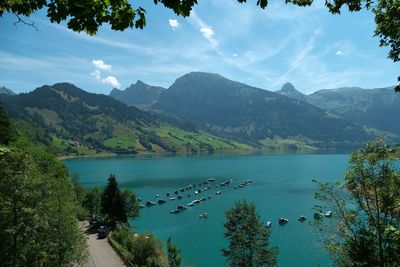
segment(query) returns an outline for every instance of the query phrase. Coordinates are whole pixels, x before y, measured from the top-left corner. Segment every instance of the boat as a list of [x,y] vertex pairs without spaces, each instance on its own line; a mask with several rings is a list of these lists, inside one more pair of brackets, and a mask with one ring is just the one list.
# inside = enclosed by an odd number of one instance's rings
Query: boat
[[284,225],[284,224],[288,223],[289,220],[286,218],[281,217],[281,219],[280,217],[278,221],[280,225]]
[[180,192],[184,192],[184,188],[180,188]]
[[141,207],[139,208],[144,208],[146,206],[143,204],[138,205]]
[[252,180],[247,180],[246,183],[249,184],[253,182]]
[[205,201],[206,199],[207,198],[203,197],[198,200],[202,201]]
[[182,195],[178,195],[178,199],[182,199],[184,197]]
[[208,181],[211,182],[215,182],[215,179],[213,178],[209,178]]
[[170,198],[168,199],[172,201],[176,199],[176,197],[170,197]]
[[163,204],[167,202],[163,199],[159,199],[158,202],[158,204]]
[[205,211],[203,214],[202,212],[199,216],[200,219],[207,219],[208,217],[208,215]]
[[191,202],[195,204],[201,203],[200,202],[200,200],[196,199]]
[[299,221],[302,222],[306,220],[306,217],[304,215],[300,215],[298,218]]
[[207,181],[203,181],[204,186],[205,185],[209,184],[209,182]]
[[195,192],[196,196],[198,193],[197,189]]
[[272,226],[272,222],[271,221],[267,221],[266,223],[266,227],[270,228]]
[[191,202],[185,205],[188,207],[194,206],[194,204],[195,203]]
[[187,209],[187,206],[183,205],[178,205],[177,210],[182,211]]
[[222,192],[221,191],[217,191],[216,194],[217,195],[221,195]]
[[174,194],[178,194],[180,192],[178,190],[174,190]]
[[147,201],[145,205],[148,207],[156,205],[156,203],[152,201]]
[[200,193],[202,192],[202,189],[198,189],[197,192]]
[[170,195],[169,191],[168,193],[167,191],[166,196],[169,197]]
[[180,212],[180,211],[176,209],[169,212],[172,214],[176,214]]
[[209,199],[211,199],[211,195],[209,193],[208,198]]
[[333,211],[328,211],[324,214],[325,216],[326,217],[332,217],[333,213]]
[[324,215],[320,212],[316,212],[315,214],[314,212],[314,219],[321,219],[323,216]]

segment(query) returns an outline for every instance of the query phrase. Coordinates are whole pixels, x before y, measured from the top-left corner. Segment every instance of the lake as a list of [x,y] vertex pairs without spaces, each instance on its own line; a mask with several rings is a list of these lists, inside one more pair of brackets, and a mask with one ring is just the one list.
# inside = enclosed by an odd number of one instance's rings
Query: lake
[[[140,218],[132,223],[138,232],[151,231],[165,242],[169,236],[181,248],[184,263],[193,266],[224,266],[225,261],[220,252],[220,248],[226,244],[223,238],[224,211],[233,205],[235,201],[243,199],[254,202],[263,220],[272,222],[271,244],[279,247],[278,266],[330,266],[329,258],[322,248],[320,239],[313,228],[308,223],[313,217],[312,207],[315,203],[313,197],[316,187],[311,180],[328,181],[342,179],[349,158],[348,154],[293,154],[289,155],[244,155],[178,156],[136,156],[128,158],[71,159],[65,161],[71,173],[80,174],[82,184],[86,187],[104,186],[110,173],[115,174],[121,187],[129,187],[144,201],[157,201],[156,194],[160,194],[160,198],[168,200],[166,204],[141,209]],[[194,190],[190,191],[191,197],[186,197],[189,192],[185,192],[182,200],[169,201],[165,192],[173,194],[173,190],[211,178],[216,178],[216,184],[228,179],[234,179],[229,186],[212,189],[194,196]],[[196,198],[206,197],[210,194],[212,198],[200,203],[179,214],[169,214],[178,204],[185,204]],[[250,178],[254,182],[243,189],[234,189],[234,186]],[[285,217],[289,219],[289,223],[283,226],[278,225],[278,217]],[[301,213],[308,217],[306,222],[301,223],[297,219]],[[208,212],[208,219],[199,219],[199,213]],[[216,190],[221,190],[223,194],[216,196]]]

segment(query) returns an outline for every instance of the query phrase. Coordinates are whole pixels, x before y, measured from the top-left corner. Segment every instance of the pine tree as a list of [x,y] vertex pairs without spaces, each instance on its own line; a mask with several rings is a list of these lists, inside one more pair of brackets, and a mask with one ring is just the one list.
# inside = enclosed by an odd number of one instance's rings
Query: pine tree
[[174,244],[173,245],[172,241],[170,236],[167,241],[167,250],[169,266],[172,267],[179,267],[181,263],[181,258],[180,254],[181,250]]
[[108,180],[108,184],[104,190],[101,199],[101,211],[113,225],[117,222],[121,221],[122,214],[121,216],[122,210],[122,204],[120,191],[118,187],[118,183],[116,179],[115,175],[111,174]]
[[227,240],[229,244],[227,248],[222,248],[221,250],[223,255],[227,258],[227,262],[229,266],[247,267],[260,266],[276,266],[277,247],[268,248],[268,242],[270,231],[262,222],[259,215],[256,211],[256,207],[254,203],[249,204],[244,200],[235,203],[233,207],[225,212],[227,220],[224,226],[226,230],[224,236]]

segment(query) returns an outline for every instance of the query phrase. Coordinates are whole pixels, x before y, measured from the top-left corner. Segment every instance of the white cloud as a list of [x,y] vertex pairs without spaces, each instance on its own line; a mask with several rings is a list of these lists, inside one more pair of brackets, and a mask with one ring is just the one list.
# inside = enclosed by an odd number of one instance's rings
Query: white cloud
[[178,28],[179,28],[180,24],[179,23],[176,19],[169,19],[168,22],[169,20],[169,24],[172,28],[174,30]]
[[120,88],[120,84],[116,77],[112,76],[107,76],[106,78],[102,78],[101,74],[102,74],[100,70],[96,70],[90,74],[95,77],[95,79],[101,82],[101,83],[110,85],[116,88]]
[[94,65],[96,69],[105,70],[111,70],[112,68],[112,66],[108,64],[106,64],[103,60],[99,59],[100,60],[92,60],[92,64]]
[[204,37],[209,40],[210,39],[214,36],[214,32],[212,28],[208,27],[202,27],[200,30],[201,33],[202,31],[203,37]]
[[120,86],[120,84],[118,80],[113,76],[108,76],[105,78],[101,79],[101,82],[105,84],[108,84],[116,88],[119,88]]
[[344,54],[344,52],[340,50],[338,50],[337,52],[336,50],[336,55],[339,56],[345,55]]
[[218,41],[214,38],[215,33],[212,27],[208,25],[201,19],[200,19],[194,11],[192,11],[190,18],[192,18],[196,24],[196,25],[199,29],[205,39],[207,39],[212,46],[212,47],[216,47],[218,45]]
[[101,74],[100,70],[96,70],[92,73],[90,74],[95,77],[97,80],[101,80]]

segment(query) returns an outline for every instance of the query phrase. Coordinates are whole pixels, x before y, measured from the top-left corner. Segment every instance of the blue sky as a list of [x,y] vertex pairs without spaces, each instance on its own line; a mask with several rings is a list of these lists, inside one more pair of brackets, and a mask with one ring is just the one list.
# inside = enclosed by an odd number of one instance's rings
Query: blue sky
[[71,82],[87,91],[108,94],[113,87],[125,88],[139,79],[149,84],[169,87],[179,76],[192,71],[213,72],[250,85],[273,91],[280,89],[283,83],[291,81],[300,92],[309,93],[321,89],[348,86],[357,86],[367,88],[383,87],[395,84],[400,71],[399,65],[387,59],[387,48],[380,48],[378,38],[373,37],[374,21],[371,12],[349,13],[345,11],[336,16],[329,14],[321,1],[317,1],[312,7],[302,8],[274,1],[264,11],[256,6],[254,0],[244,5],[232,0],[202,0],[189,18],[178,17],[171,11],[160,5],[155,6],[148,0],[147,13],[147,26],[144,30],[128,29],[123,32],[112,32],[106,24],[95,37],[69,31],[64,25],[51,24],[42,11],[30,17],[41,30],[37,31],[23,25],[14,26],[15,17],[7,13],[0,20],[0,86],[5,86],[19,93],[29,91],[44,84],[52,84],[58,82]]

